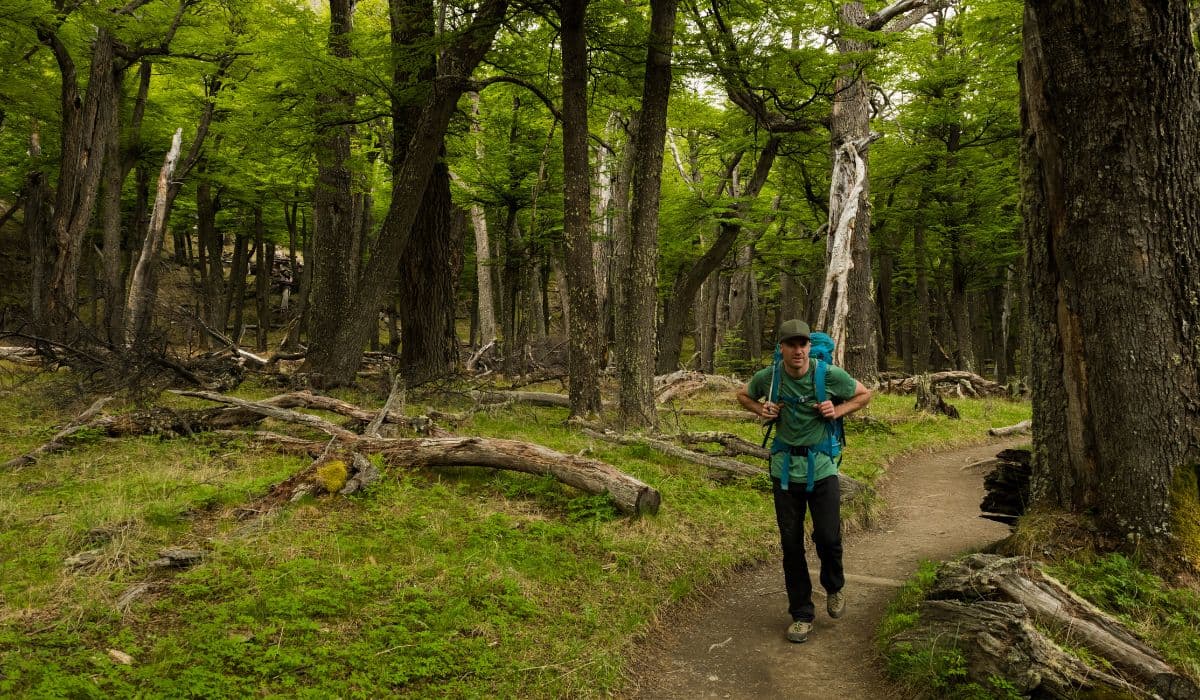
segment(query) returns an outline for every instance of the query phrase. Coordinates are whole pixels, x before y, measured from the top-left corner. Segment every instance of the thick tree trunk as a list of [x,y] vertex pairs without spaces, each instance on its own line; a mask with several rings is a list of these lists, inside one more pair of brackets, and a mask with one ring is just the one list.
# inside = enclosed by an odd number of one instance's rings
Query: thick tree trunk
[[1200,314],[1195,295],[1200,285],[1200,87],[1188,3],[1178,0],[1131,11],[1128,3],[1030,0],[1025,8],[1022,90],[1024,219],[1029,267],[1029,346],[1033,363],[1034,502],[1079,513],[1094,512],[1108,533],[1139,538],[1143,545],[1170,547],[1173,525],[1170,490],[1175,471],[1196,465],[1200,433],[1200,344],[1196,343]]
[[125,297],[122,274],[121,193],[125,174],[122,167],[119,130],[115,129],[108,136],[105,143],[101,205],[102,248],[101,257],[104,302],[104,315],[101,333],[114,347],[123,342]]
[[913,317],[913,344],[914,368],[917,373],[929,372],[932,347],[931,308],[932,301],[929,288],[929,278],[928,259],[925,236],[927,229],[927,219],[924,206],[928,203],[928,194],[923,188],[921,195],[918,199],[917,218],[914,227],[914,260],[916,289],[915,310]]
[[244,303],[249,262],[248,238],[240,232],[234,238],[234,249],[228,288],[226,317],[232,319],[232,327],[229,334],[235,343],[239,344],[243,330],[243,321]]
[[596,294],[590,221],[591,193],[588,158],[587,71],[587,50],[584,26],[587,0],[564,0],[561,7],[563,135],[565,271],[569,308],[565,310],[569,326],[569,389],[572,416],[590,416],[600,413],[601,403],[598,376],[598,350],[600,346],[600,327]]
[[[489,48],[507,8],[507,0],[485,0],[477,9],[472,23],[445,49],[439,62],[439,79],[426,84],[428,91],[415,120],[407,123],[394,123],[395,135],[412,136],[397,143],[407,144],[406,153],[393,172],[391,204],[375,240],[355,294],[346,309],[343,304],[314,304],[310,347],[306,357],[305,370],[320,376],[323,383],[331,385],[351,383],[359,366],[368,335],[377,323],[378,313],[395,284],[396,263],[408,244],[424,193],[439,158],[444,133],[460,97],[467,87],[467,79]],[[411,29],[404,24],[410,14],[398,0],[392,0],[392,44],[403,51],[412,43]],[[405,102],[409,80],[409,66],[399,66],[393,112],[404,115],[408,106]],[[332,326],[332,333],[321,332]]]
[[[842,366],[853,376],[865,383],[872,383],[877,374],[877,351],[875,337],[875,310],[871,290],[871,265],[869,239],[871,216],[869,204],[869,155],[865,144],[858,149],[865,174],[861,190],[857,194],[857,210],[850,232],[849,244],[852,263],[843,292],[847,295],[844,340],[836,337]],[[835,148],[848,143],[865,143],[869,136],[869,83],[860,66],[848,62],[843,67],[838,83],[831,118],[831,138]],[[845,26],[864,27],[866,18],[861,2],[850,2],[840,5],[839,15]],[[866,42],[843,34],[836,40],[839,53],[857,54],[868,51],[870,47]],[[831,215],[834,210],[831,200]]]
[[[351,127],[348,123],[357,97],[345,88],[329,85],[328,91],[318,97],[319,118],[327,124],[320,129],[316,146],[317,175],[313,193],[313,271],[311,297],[313,308],[311,334],[312,342],[306,357],[306,370],[323,375],[321,382],[337,383],[339,377],[347,384],[352,378],[366,341],[365,333],[357,339],[354,347],[346,347],[320,340],[336,338],[356,315],[375,314],[376,309],[359,309],[357,263],[353,256],[359,232],[354,227],[354,202],[350,165]],[[330,0],[330,27],[327,42],[331,54],[344,62],[351,57],[350,35],[353,29],[354,0]]]
[[465,224],[461,211],[454,208],[450,191],[449,171],[444,163],[438,163],[423,198],[423,204],[401,264],[398,314],[401,326],[401,371],[409,387],[447,375],[458,363],[458,342],[454,327],[457,284],[462,262],[462,240]]
[[[23,225],[23,233],[29,247],[30,262],[29,309],[30,319],[34,328],[40,329],[44,327],[47,289],[46,281],[49,271],[51,242],[47,225],[49,221],[50,193],[46,175],[41,170],[32,170],[27,177],[22,192],[25,213]],[[29,152],[32,159],[39,159],[42,154],[40,128],[35,121],[32,125],[29,141]]]
[[677,0],[651,0],[651,18],[640,121],[636,139],[635,164],[632,181],[633,194],[628,265],[622,276],[625,281],[617,326],[617,346],[619,381],[619,423],[624,428],[656,426],[658,418],[653,399],[653,380],[656,354],[655,327],[657,304],[657,238],[662,159],[665,142],[667,104],[671,87],[673,42]]
[[43,42],[49,44],[58,60],[62,76],[61,100],[62,122],[59,176],[50,228],[56,249],[48,283],[43,334],[58,340],[71,338],[77,330],[77,291],[84,236],[92,219],[98,194],[107,142],[118,128],[119,78],[126,65],[115,56],[114,39],[107,29],[100,29],[92,43],[90,72],[85,96],[80,96],[74,66],[57,36],[40,31]]
[[[470,211],[475,243],[476,260],[477,302],[479,345],[481,347],[497,339],[498,335],[497,330],[494,294],[492,285],[493,265],[486,215],[483,206],[473,201]],[[471,93],[472,111],[472,121],[471,130],[475,137],[475,152],[478,160],[483,161],[485,157],[483,146],[479,116],[480,99],[478,93]]]

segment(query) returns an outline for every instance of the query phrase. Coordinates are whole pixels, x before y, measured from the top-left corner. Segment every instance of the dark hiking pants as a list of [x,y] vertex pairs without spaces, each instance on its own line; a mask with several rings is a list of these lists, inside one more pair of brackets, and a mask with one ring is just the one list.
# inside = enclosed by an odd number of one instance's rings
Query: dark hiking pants
[[806,509],[811,511],[813,524],[812,536],[820,565],[820,583],[827,593],[835,593],[844,587],[840,513],[840,489],[838,476],[831,476],[815,482],[812,493],[806,492],[804,482],[790,484],[789,491],[782,490],[778,479],[772,478],[775,508],[781,539],[785,582],[789,604],[788,610],[793,620],[813,621],[815,611],[812,599],[812,586],[805,554],[804,525]]

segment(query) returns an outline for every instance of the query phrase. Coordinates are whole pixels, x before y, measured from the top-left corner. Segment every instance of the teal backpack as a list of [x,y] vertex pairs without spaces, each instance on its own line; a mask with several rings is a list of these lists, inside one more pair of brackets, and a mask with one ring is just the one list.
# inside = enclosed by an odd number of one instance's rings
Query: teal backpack
[[[806,492],[812,492],[814,485],[815,463],[814,451],[829,455],[840,469],[842,448],[845,444],[844,423],[842,417],[826,423],[825,435],[818,444],[806,446],[804,453],[807,458]],[[831,336],[821,332],[814,332],[809,335],[811,347],[809,355],[811,361],[815,362],[814,391],[818,403],[826,400],[826,375],[832,362],[835,345]],[[782,403],[795,410],[799,402],[793,397],[779,396],[783,368],[781,346],[777,344],[774,352],[771,384],[768,400],[775,403]],[[784,453],[781,475],[781,489],[788,490],[792,448],[777,437],[772,441],[769,460],[777,453]],[[770,422],[762,444],[765,448],[777,419]]]

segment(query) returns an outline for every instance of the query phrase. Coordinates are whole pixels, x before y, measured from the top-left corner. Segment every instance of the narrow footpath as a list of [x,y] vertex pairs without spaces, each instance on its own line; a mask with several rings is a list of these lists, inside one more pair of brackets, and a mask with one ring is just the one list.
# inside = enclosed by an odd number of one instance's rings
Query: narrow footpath
[[[783,636],[789,621],[780,561],[771,561],[736,577],[683,621],[662,632],[646,648],[647,658],[639,660],[633,697],[650,699],[675,698],[759,698],[870,699],[897,697],[897,691],[885,676],[873,637],[887,605],[922,560],[939,560],[984,547],[1008,534],[1007,526],[979,518],[983,470],[966,466],[1019,443],[1007,441],[932,455],[916,455],[891,466],[881,492],[888,507],[876,527],[846,537],[844,560],[846,575],[847,611],[838,621],[826,616],[824,593],[815,583],[817,615],[808,643],[792,644]],[[809,562],[816,583],[816,560],[809,541]]]

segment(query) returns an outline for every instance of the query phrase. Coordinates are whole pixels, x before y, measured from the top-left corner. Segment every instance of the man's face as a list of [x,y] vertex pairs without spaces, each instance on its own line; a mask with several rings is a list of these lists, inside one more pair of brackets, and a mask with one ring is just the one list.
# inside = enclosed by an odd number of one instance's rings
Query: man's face
[[809,358],[808,355],[810,347],[809,338],[802,336],[785,339],[781,344],[783,360],[787,368],[794,371],[802,372],[807,370]]

